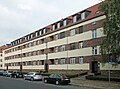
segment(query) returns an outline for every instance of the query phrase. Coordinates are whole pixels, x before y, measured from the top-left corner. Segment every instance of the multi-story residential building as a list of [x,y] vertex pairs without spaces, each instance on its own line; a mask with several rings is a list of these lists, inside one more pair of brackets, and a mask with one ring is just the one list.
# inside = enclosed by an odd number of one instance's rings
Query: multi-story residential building
[[[49,68],[49,71],[74,71],[78,72],[83,71],[98,72],[101,70],[107,70],[107,65],[103,67],[101,64],[101,58],[99,50],[99,46],[102,41],[102,38],[105,37],[102,32],[103,26],[103,24],[105,17],[104,13],[99,10],[98,8],[100,5],[100,3],[95,5],[68,17],[67,17],[49,25],[38,30],[13,41],[8,48],[4,50],[5,69],[10,69],[31,70],[44,70],[45,68],[46,72]],[[120,70],[119,66],[113,69],[110,70]]]
[[3,50],[7,48],[7,46],[3,45],[5,46],[0,46],[0,69],[4,69],[4,55],[3,57],[4,53],[3,55]]

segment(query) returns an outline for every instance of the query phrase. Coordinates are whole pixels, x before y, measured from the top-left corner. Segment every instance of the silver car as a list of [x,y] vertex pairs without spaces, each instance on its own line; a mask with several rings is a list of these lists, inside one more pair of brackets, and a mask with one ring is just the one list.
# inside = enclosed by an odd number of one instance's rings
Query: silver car
[[3,75],[9,77],[13,72],[14,71],[8,70],[4,72]]
[[29,72],[28,74],[24,75],[24,79],[27,80],[32,80],[30,81],[38,80],[42,80],[42,75],[38,72]]

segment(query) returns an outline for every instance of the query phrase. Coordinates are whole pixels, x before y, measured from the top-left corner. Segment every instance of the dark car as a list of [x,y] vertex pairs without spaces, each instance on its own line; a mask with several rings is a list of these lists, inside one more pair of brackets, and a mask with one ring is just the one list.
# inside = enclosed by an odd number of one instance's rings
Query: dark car
[[5,70],[0,70],[0,76],[4,76],[2,75],[7,71]]
[[17,78],[23,78],[23,73],[19,71],[15,71],[10,74],[11,79],[12,77]]
[[47,83],[53,83],[57,85],[60,84],[66,84],[70,83],[70,78],[67,78],[65,75],[61,74],[51,74],[48,78],[44,78],[44,82]]

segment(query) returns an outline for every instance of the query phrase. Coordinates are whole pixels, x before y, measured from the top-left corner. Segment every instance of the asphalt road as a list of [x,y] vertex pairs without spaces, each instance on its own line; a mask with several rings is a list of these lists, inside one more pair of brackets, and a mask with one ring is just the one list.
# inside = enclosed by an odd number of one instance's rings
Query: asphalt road
[[18,78],[17,79],[13,78],[6,77],[0,76],[0,89],[83,89],[81,86],[81,88],[76,86],[70,85],[61,85],[47,84],[42,81],[31,81]]

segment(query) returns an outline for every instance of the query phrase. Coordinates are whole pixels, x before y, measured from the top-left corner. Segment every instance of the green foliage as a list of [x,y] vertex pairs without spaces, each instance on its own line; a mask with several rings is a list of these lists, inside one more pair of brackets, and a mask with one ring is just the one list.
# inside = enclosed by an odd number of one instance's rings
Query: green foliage
[[106,62],[112,59],[112,61],[118,62],[119,60],[120,62],[120,8],[119,10],[120,4],[120,0],[107,0],[103,2],[100,8],[101,8],[101,10],[105,12],[105,15],[106,17],[103,29],[103,33],[107,36],[106,37],[103,41],[103,42],[100,47],[100,51],[103,59],[103,62]]
[[[106,76],[92,76],[88,75],[87,77],[86,75],[86,79],[93,80],[100,80],[105,81],[109,81],[109,78]],[[113,81],[119,82],[120,81],[120,77],[111,77],[110,80]]]

